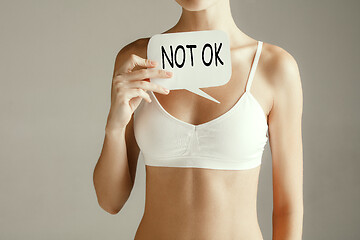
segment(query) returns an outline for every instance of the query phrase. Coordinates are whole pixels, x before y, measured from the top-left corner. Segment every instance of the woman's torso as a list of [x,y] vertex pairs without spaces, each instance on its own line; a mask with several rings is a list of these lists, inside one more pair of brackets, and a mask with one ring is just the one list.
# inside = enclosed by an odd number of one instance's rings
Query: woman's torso
[[243,239],[252,240],[263,239],[258,223],[256,207],[257,189],[260,166],[246,171],[236,171],[200,169],[187,169],[152,167],[146,166],[146,198],[144,214],[136,234],[135,240],[160,240],[164,239],[195,240],[229,240],[233,239],[239,240]]
[[[187,239],[204,239],[209,240],[214,239],[263,239],[257,219],[256,203],[260,166],[244,170],[226,170],[195,168],[164,167],[150,166],[146,165],[146,192],[145,211],[136,233],[135,240]],[[207,122],[226,112],[239,98],[244,92],[249,71],[257,44],[239,49],[232,49],[232,62],[233,70],[231,80],[225,85],[204,90],[223,104],[215,109],[210,101],[200,97],[196,98],[190,93],[185,90],[177,90],[166,96],[155,94],[161,105],[173,116],[185,122],[196,124]],[[266,120],[269,109],[270,95],[262,92],[266,84],[261,82],[261,74],[258,68],[251,92],[263,110]],[[147,38],[138,47],[138,55],[146,58]],[[182,105],[177,104],[180,98]],[[189,112],[189,108],[194,110]]]

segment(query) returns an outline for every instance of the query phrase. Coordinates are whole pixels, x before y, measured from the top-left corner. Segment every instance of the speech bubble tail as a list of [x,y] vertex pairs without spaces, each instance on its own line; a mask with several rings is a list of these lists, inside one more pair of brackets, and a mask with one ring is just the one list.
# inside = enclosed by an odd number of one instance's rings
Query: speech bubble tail
[[209,95],[205,92],[198,88],[191,89],[187,88],[187,90],[193,93],[208,99],[220,104],[220,102],[211,96]]

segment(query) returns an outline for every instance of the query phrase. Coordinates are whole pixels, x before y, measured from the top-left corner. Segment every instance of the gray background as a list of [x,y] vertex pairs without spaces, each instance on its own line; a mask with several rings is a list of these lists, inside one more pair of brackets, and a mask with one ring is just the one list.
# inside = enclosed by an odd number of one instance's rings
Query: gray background
[[[0,64],[1,68],[0,99],[1,114],[0,123],[0,239],[133,239],[144,209],[144,162],[139,163],[135,187],[129,200],[119,214],[111,215],[102,210],[97,204],[95,192],[92,183],[92,172],[102,147],[106,119],[110,104],[110,90],[113,67],[116,54],[126,44],[136,39],[163,32],[175,24],[182,10],[175,1],[156,0],[148,1],[137,0],[127,1],[49,1],[8,1],[0,2]],[[360,164],[359,107],[360,72],[359,57],[360,1],[306,0],[231,0],[233,16],[239,28],[252,37],[282,47],[295,57],[300,67],[304,94],[303,134],[304,148],[304,228],[303,239],[359,239],[360,207],[359,168]],[[268,144],[264,156],[259,185],[258,206],[259,223],[265,239],[271,239],[272,187],[270,150]]]

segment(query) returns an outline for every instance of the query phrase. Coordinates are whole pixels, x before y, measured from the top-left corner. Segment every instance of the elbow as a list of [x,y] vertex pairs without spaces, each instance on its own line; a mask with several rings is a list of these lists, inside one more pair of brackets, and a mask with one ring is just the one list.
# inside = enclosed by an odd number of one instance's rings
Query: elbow
[[115,208],[110,206],[102,205],[99,204],[101,208],[107,212],[112,215],[116,215],[119,211],[120,213],[121,208]]
[[112,194],[110,194],[108,190],[100,188],[95,186],[95,192],[98,204],[102,209],[111,214],[114,215],[120,212],[123,207],[128,199],[129,195],[128,193],[120,194],[120,196],[115,196]]
[[125,194],[124,196],[116,198],[110,198],[106,197],[103,195],[97,194],[97,198],[98,204],[102,209],[111,214],[114,215],[120,212],[123,207],[125,204],[129,196],[129,194]]
[[104,197],[107,195],[101,194],[103,195],[97,194],[97,200],[98,204],[101,208],[107,212],[112,215],[119,213],[125,204],[128,198],[128,197],[115,198]]
[[295,207],[288,207],[278,208],[273,210],[273,214],[276,216],[282,217],[283,216],[288,216],[292,215],[293,216],[297,216],[302,218],[304,214],[304,208],[302,204],[300,206],[300,204]]
[[123,204],[115,206],[115,205],[103,202],[98,199],[98,203],[101,208],[105,211],[112,215],[115,215],[120,212],[123,206]]
[[299,206],[296,208],[290,208],[273,211],[272,221],[273,221],[273,239],[302,239],[303,223],[303,213],[304,215],[303,207]]
[[301,198],[300,200],[296,200],[290,201],[291,200],[285,201],[284,201],[280,204],[276,204],[276,200],[275,202],[273,210],[274,214],[279,216],[286,215],[303,215],[304,211],[304,206],[303,201]]

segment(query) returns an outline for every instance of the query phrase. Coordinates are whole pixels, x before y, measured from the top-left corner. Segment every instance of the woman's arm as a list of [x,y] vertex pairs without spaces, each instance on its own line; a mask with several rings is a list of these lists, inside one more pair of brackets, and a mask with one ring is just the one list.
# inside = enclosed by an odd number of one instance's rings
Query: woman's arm
[[[94,170],[93,179],[99,205],[106,211],[112,214],[118,213],[129,197],[133,186],[136,173],[137,160],[139,152],[140,151],[135,139],[133,129],[133,115],[126,127],[114,130],[108,127],[109,123],[105,128],[105,133],[103,147],[99,158]],[[136,49],[133,47],[134,43],[131,43],[126,46],[117,54],[114,67],[113,78],[116,74],[116,71],[122,66]]]
[[102,151],[93,173],[93,179],[99,205],[106,211],[112,214],[117,214],[126,202],[132,190],[136,173],[137,160],[139,152],[139,147],[134,139],[133,128],[133,116],[126,128],[121,131],[112,131],[105,130],[105,136]]
[[283,49],[279,48],[274,65],[276,65],[272,73],[273,85],[273,105],[269,115],[269,141],[272,155],[273,175],[273,240],[297,240],[302,239],[303,211],[303,160],[302,137],[302,129],[301,131],[303,102],[302,89],[300,75],[297,63],[293,57]]
[[93,176],[93,180],[99,205],[106,211],[114,215],[119,212],[129,197],[133,187],[135,178],[137,162],[140,149],[135,140],[133,124],[133,113],[139,105],[142,100],[151,101],[149,94],[145,91],[152,91],[163,94],[168,94],[163,87],[154,83],[150,83],[147,79],[152,78],[169,78],[165,70],[153,69],[156,66],[149,60],[138,56],[146,46],[147,42],[142,39],[138,39],[124,47],[118,54],[116,58],[111,91],[111,105],[105,129],[105,137],[102,151],[94,170]]

